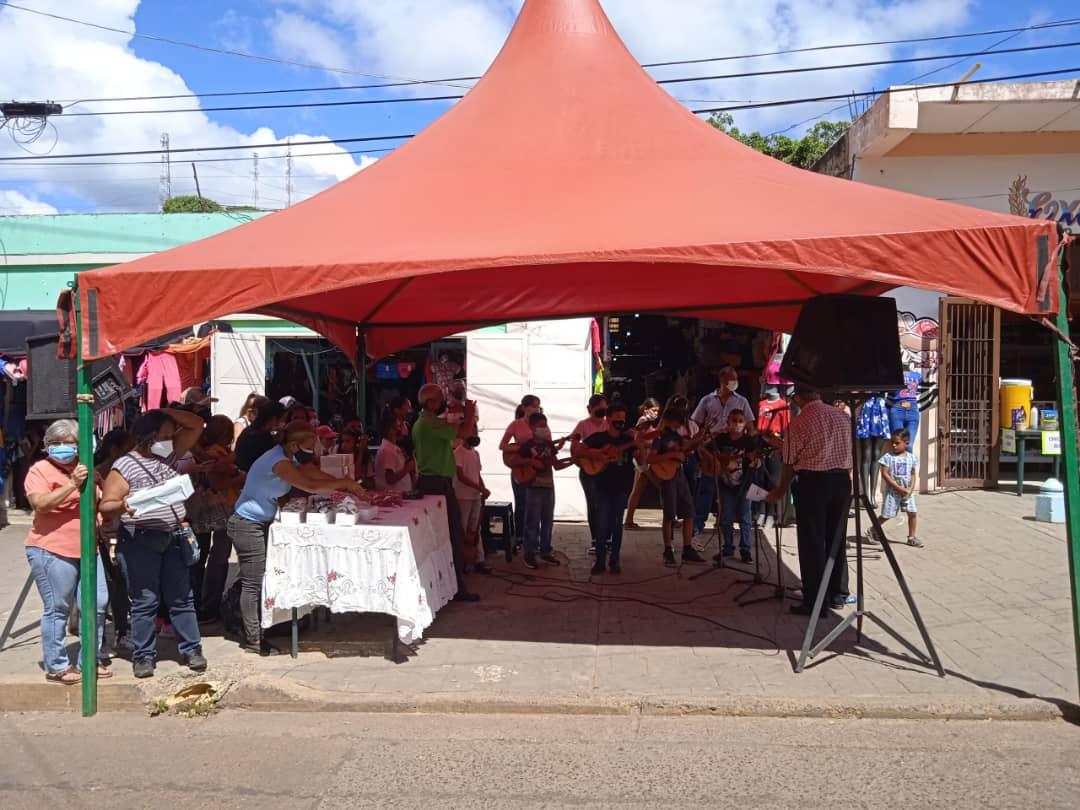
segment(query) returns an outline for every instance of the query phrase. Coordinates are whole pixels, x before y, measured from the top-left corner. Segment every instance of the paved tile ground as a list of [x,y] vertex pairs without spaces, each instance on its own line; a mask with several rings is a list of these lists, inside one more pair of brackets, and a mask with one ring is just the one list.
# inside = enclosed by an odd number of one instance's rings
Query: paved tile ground
[[[1078,698],[1064,527],[1033,522],[1034,497],[994,492],[962,492],[921,498],[923,550],[893,545],[948,674],[942,680],[922,658],[923,644],[881,550],[868,549],[865,562],[866,603],[875,620],[867,619],[860,643],[850,629],[800,675],[792,671],[807,620],[787,614],[788,603],[773,598],[777,566],[772,549],[760,557],[766,584],[754,586],[751,567],[731,567],[691,581],[705,566],[668,569],[661,564],[659,531],[656,526],[627,534],[622,576],[590,578],[585,533],[579,525],[558,525],[555,544],[564,565],[529,573],[518,557],[511,565],[494,558],[497,576],[472,578],[484,600],[474,605],[451,604],[442,610],[425,638],[398,664],[378,654],[391,625],[378,616],[341,616],[305,634],[300,658],[242,656],[234,644],[212,634],[205,640],[212,671],[238,680],[255,674],[330,692],[399,695],[463,693],[519,698],[556,693],[588,699],[615,695],[648,697],[862,699],[964,703],[995,702],[1018,698],[1062,705]],[[22,631],[0,654],[0,680],[40,680],[39,601],[34,591],[15,627]],[[15,526],[0,532],[0,620],[4,622],[28,569],[20,547],[26,528]],[[792,589],[798,585],[794,528],[782,535],[784,583]],[[131,679],[126,663],[117,661],[115,682]],[[158,674],[175,673],[179,666],[164,659]],[[162,658],[175,657],[175,647],[163,640]],[[821,633],[838,619],[823,621]]]

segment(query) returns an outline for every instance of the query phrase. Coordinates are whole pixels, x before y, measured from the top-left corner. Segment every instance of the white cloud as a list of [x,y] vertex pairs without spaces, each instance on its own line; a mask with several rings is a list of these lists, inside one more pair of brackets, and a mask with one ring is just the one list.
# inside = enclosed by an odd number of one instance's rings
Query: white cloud
[[58,209],[47,203],[12,189],[0,189],[0,214],[6,215],[19,214],[58,214]]
[[[192,92],[180,75],[162,64],[137,57],[130,47],[130,36],[70,24],[0,7],[0,53],[4,54],[4,96],[16,98],[72,100],[83,98],[183,94]],[[261,128],[249,133],[213,122],[205,114],[75,117],[69,113],[117,105],[65,104],[65,115],[53,119],[59,138],[53,150],[56,154],[156,149],[162,132],[168,132],[172,148],[284,142],[291,135]],[[159,205],[159,165],[154,156],[115,158],[143,163],[97,167],[0,163],[0,187],[18,186],[27,198],[52,200],[65,209],[89,208],[103,211],[156,210]],[[314,147],[295,147],[294,203],[359,170],[356,159],[343,149],[329,143]],[[248,160],[199,164],[199,179],[203,194],[224,204],[250,204],[253,196],[252,165]],[[79,18],[122,29],[133,29],[138,0],[85,0],[79,4]],[[285,159],[269,159],[285,150],[261,150],[259,201],[262,207],[283,207],[286,201]],[[195,193],[189,162],[192,157],[237,157],[244,153],[228,152],[184,155],[172,168],[173,194]],[[58,14],[72,14],[72,5],[64,0],[42,0],[33,7]],[[0,156],[25,156],[4,130],[0,134]],[[175,106],[176,101],[138,102],[137,107]],[[340,152],[340,156],[302,158],[303,153]],[[48,136],[29,148],[41,152],[52,139]],[[324,136],[291,133],[292,140],[311,140]]]
[[[684,0],[603,0],[602,5],[633,55],[644,62],[700,58],[915,36],[963,23],[969,16],[972,0],[944,3],[934,0]],[[521,5],[521,0],[304,0],[278,0],[293,9],[292,15],[320,19],[334,31],[323,41],[305,40],[312,54],[329,47],[352,59],[342,67],[413,78],[436,78],[480,75],[496,56]],[[860,69],[668,85],[670,92],[679,99],[766,100],[832,94],[881,87],[881,68]],[[888,45],[673,67],[652,71],[658,79],[889,59],[897,50]],[[822,106],[781,108],[744,114],[739,123],[753,127],[778,126],[822,110]],[[342,46],[351,37],[352,49]]]

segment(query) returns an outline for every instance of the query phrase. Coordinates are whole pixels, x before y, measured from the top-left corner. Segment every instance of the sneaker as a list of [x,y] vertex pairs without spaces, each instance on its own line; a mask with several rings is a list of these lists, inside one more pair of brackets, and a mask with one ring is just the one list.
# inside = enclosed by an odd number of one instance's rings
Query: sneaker
[[606,572],[606,568],[604,560],[600,558],[598,558],[592,567],[590,571],[590,575],[597,575],[602,574]]
[[880,545],[877,535],[874,529],[870,528],[865,534],[863,538],[863,542],[869,545]]
[[202,672],[207,669],[208,663],[204,655],[200,652],[196,652],[184,657],[184,664],[190,669],[195,672]]
[[531,554],[524,554],[524,563],[527,568],[535,570],[538,566],[535,556]]
[[740,554],[742,563],[752,563],[752,556],[751,552],[747,550],[743,550]]
[[683,563],[704,563],[705,559],[691,546],[684,546],[682,551],[681,558]]
[[674,552],[672,547],[665,547],[663,554],[663,560],[665,565],[675,565],[675,561]]
[[923,548],[924,544],[920,539],[915,536],[910,536],[907,541],[908,545],[914,547],[919,548]]
[[731,548],[723,548],[723,555],[726,559],[728,557],[732,557],[735,555],[735,551],[733,547]]
[[140,679],[153,677],[155,672],[155,662],[151,659],[140,659],[133,662],[133,676]]
[[621,574],[621,565],[617,559],[612,559],[609,564],[608,570],[612,574]]
[[550,554],[541,555],[540,558],[543,561],[551,565],[557,566],[561,565],[560,560],[552,553],[548,553]]

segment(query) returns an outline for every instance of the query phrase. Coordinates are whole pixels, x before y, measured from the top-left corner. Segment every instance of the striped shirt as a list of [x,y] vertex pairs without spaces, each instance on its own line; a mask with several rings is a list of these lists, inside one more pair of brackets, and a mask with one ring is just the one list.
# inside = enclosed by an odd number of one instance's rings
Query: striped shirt
[[[175,456],[171,456],[167,459],[139,456],[133,452],[127,454],[116,461],[112,468],[128,482],[130,494],[158,485],[178,475],[173,466],[176,462]],[[174,529],[186,516],[186,505],[181,503],[168,507],[163,507],[141,514],[137,517],[124,513],[121,517],[121,524],[131,528]]]
[[783,446],[783,463],[794,467],[796,471],[806,471],[823,472],[835,470],[850,470],[852,466],[851,417],[838,408],[819,400],[808,402],[791,421]]

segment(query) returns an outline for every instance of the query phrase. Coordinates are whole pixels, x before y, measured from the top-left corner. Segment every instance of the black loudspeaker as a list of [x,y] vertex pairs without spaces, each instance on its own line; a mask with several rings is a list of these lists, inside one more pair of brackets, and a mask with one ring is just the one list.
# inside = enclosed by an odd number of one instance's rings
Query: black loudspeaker
[[780,369],[781,377],[825,391],[839,392],[868,392],[895,391],[903,387],[903,372],[897,326],[896,300],[889,298],[833,294],[811,299],[804,304]]
[[[57,358],[58,334],[30,337],[26,339],[28,364],[27,419],[45,419],[76,418],[76,361]],[[91,363],[95,413],[125,400],[135,393],[115,362],[109,358]]]

